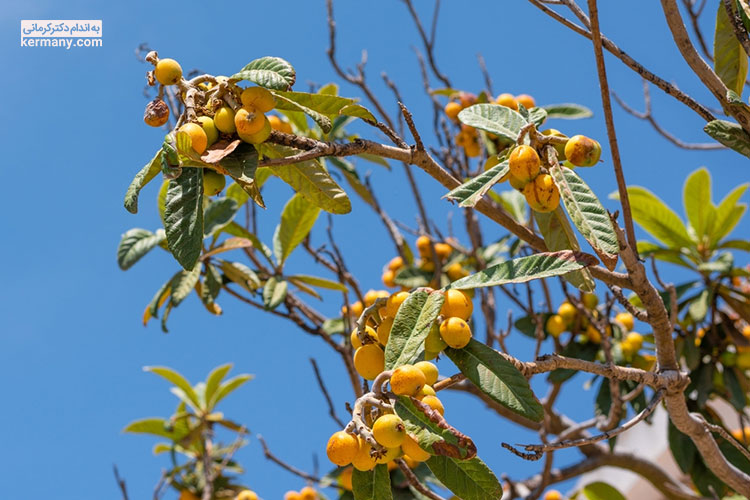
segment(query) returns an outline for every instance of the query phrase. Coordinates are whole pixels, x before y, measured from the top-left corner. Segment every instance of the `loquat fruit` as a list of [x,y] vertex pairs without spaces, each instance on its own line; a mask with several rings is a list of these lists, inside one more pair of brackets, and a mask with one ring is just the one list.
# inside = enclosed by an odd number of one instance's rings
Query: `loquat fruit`
[[431,408],[436,411],[441,415],[444,415],[444,407],[440,399],[435,396],[428,395],[423,398],[421,402],[427,405]]
[[241,101],[244,108],[252,108],[262,113],[270,112],[275,106],[275,100],[270,91],[262,87],[257,86],[246,88],[241,95]]
[[235,118],[235,113],[229,106],[223,106],[218,109],[214,115],[214,123],[216,128],[221,132],[227,134],[231,134],[235,132],[236,128],[234,120]]
[[431,457],[431,454],[421,448],[415,438],[407,434],[405,437],[401,447],[405,455],[410,457],[417,462],[421,462],[425,461]]
[[601,153],[601,147],[598,142],[583,135],[577,135],[570,138],[565,146],[565,156],[567,160],[575,166],[584,167],[590,167],[595,165],[599,160]]
[[220,174],[212,169],[204,168],[203,171],[203,192],[205,196],[213,196],[219,194],[224,188],[226,184],[226,180],[224,175]]
[[443,341],[449,346],[453,348],[460,349],[466,346],[470,341],[472,337],[472,333],[468,324],[461,317],[449,317],[441,323],[439,329],[440,335]]
[[473,303],[465,292],[461,290],[451,289],[446,290],[444,295],[445,299],[440,312],[445,317],[457,317],[467,321],[473,312]]
[[393,414],[384,414],[377,419],[373,424],[372,429],[373,436],[378,443],[384,447],[389,448],[396,448],[400,446],[404,440],[406,433],[405,427],[401,418]]
[[373,380],[384,370],[385,364],[384,352],[378,344],[373,343],[364,345],[360,347],[355,351],[354,358],[354,365],[357,372],[364,378],[368,380]]
[[437,381],[439,373],[437,368],[434,364],[427,361],[421,361],[414,364],[415,367],[422,371],[425,376],[425,383],[429,386],[433,385]]
[[165,58],[167,59],[160,59],[156,65],[154,71],[154,76],[158,82],[164,85],[175,85],[182,77],[182,69],[178,62],[173,59]]
[[184,132],[190,137],[191,141],[192,149],[199,154],[202,154],[205,150],[207,146],[207,137],[205,132],[201,126],[195,123],[190,122],[182,125],[178,130],[180,132]]
[[395,395],[415,396],[422,388],[426,382],[426,378],[423,372],[418,368],[413,365],[403,365],[396,368],[391,376],[390,381],[391,390]]
[[343,466],[350,464],[359,450],[360,444],[358,437],[343,431],[337,431],[329,439],[327,444],[326,451],[329,460],[336,465]]

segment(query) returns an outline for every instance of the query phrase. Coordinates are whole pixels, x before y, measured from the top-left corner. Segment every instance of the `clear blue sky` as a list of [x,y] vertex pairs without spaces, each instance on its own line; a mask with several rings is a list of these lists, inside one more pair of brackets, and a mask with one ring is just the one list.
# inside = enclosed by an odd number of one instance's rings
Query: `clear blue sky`
[[[163,133],[142,124],[144,67],[133,55],[142,41],[184,66],[227,75],[263,54],[281,56],[295,64],[300,89],[337,80],[325,56],[327,41],[324,0],[289,0],[285,2],[113,2],[32,0],[7,4],[0,15],[0,44],[6,88],[0,123],[5,146],[0,214],[4,235],[0,255],[4,266],[0,300],[0,374],[4,383],[0,464],[4,498],[54,498],[75,500],[119,498],[110,467],[116,462],[134,499],[149,498],[167,458],[151,455],[152,438],[120,434],[122,427],[135,418],[169,415],[177,402],[160,379],[140,371],[143,365],[169,365],[197,381],[216,365],[232,360],[236,372],[254,373],[256,378],[225,402],[224,413],[264,436],[275,453],[302,469],[312,470],[314,454],[326,471],[325,440],[335,429],[312,376],[308,358],[317,357],[339,408],[351,397],[342,367],[319,340],[223,296],[223,317],[208,316],[193,295],[170,317],[171,334],[163,335],[155,323],[144,329],[139,321],[146,302],[177,267],[169,255],[158,250],[128,272],[119,271],[114,256],[121,233],[132,227],[157,228],[156,183],[143,191],[141,213],[133,217],[122,208],[123,194],[132,177],[159,147]],[[438,62],[460,88],[477,91],[483,84],[474,54],[483,52],[498,92],[531,93],[539,103],[578,102],[594,109],[594,119],[552,124],[570,135],[580,132],[606,142],[591,45],[522,1],[446,2],[439,25]],[[411,47],[419,42],[402,2],[337,2],[339,57],[346,67],[357,63],[361,49],[369,50],[368,76],[390,110],[396,108],[378,76],[384,69],[397,84],[425,134],[430,130],[431,113]],[[666,142],[643,123],[616,109],[616,121],[627,180],[651,187],[661,197],[679,208],[683,176],[700,166],[707,165],[713,175],[715,200],[747,178],[747,160],[732,152],[685,152]],[[702,100],[707,96],[680,58],[668,36],[657,2],[640,0],[622,4],[602,1],[602,30],[645,65]],[[533,442],[537,437],[491,417],[478,402],[456,394],[444,395],[449,420],[476,439],[481,456],[498,472],[522,479],[537,469],[500,448],[500,441]],[[355,200],[353,213],[334,219],[341,246],[365,288],[378,287],[381,267],[394,250],[368,207]],[[85,49],[20,48],[20,19],[103,19],[104,47]],[[257,440],[237,454],[248,471],[242,479],[269,500],[304,482],[265,460]],[[654,110],[670,130],[686,141],[705,141],[701,120],[693,113],[654,89]],[[371,170],[383,204],[400,210],[401,219],[413,225],[415,209],[409,203],[400,164],[390,171],[364,163],[362,170]],[[616,60],[607,59],[612,87],[638,108],[642,107],[640,79]],[[577,377],[561,401],[563,410],[580,419],[592,413],[591,394],[583,390],[584,377]],[[267,192],[270,209],[262,216],[260,235],[269,242],[281,204],[291,191],[276,181]],[[433,180],[418,172],[417,179],[436,221],[443,223],[450,206],[439,198],[444,192]],[[616,188],[606,147],[602,164],[584,175],[603,199]],[[528,358],[530,343],[518,335],[511,345]],[[318,309],[332,314],[341,304],[327,300]],[[342,94],[358,97],[357,89],[342,84]],[[576,458],[573,452],[560,454],[558,465]],[[735,234],[747,234],[750,226],[745,220]],[[442,372],[452,374],[448,360],[440,362]],[[292,268],[303,269],[307,260],[293,260]],[[324,223],[313,234],[322,243]],[[428,13],[432,2],[417,1]],[[502,233],[488,224],[488,236]],[[713,13],[705,17],[710,32]]]

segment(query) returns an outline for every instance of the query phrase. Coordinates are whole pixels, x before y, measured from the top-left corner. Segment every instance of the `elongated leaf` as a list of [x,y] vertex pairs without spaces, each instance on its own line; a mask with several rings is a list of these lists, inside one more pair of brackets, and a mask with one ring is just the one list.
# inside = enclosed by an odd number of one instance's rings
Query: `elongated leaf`
[[[538,212],[534,211],[534,218],[547,247],[551,251],[557,251],[569,249],[575,251],[580,251],[580,246],[576,236],[571,227],[562,207],[558,206],[556,210],[552,212]],[[581,269],[583,270],[573,272],[563,275],[563,278],[575,286],[582,291],[591,292],[595,289],[595,283],[588,269]]]
[[165,214],[165,223],[166,237],[170,250],[178,262],[187,270],[192,269],[200,256],[203,238],[203,209],[202,205],[203,195],[202,168],[187,168],[178,178],[170,180],[166,201]]
[[741,184],[729,193],[720,203],[716,210],[716,214],[711,232],[711,236],[710,240],[712,246],[729,234],[730,234],[743,215],[747,207],[746,203],[738,203],[750,184]]
[[598,482],[588,483],[582,490],[583,496],[588,500],[627,500],[617,489],[606,483],[599,481]]
[[277,227],[273,237],[273,242],[274,252],[278,265],[282,266],[290,254],[309,233],[317,219],[320,209],[312,204],[309,200],[300,194],[297,194],[289,200],[282,211],[280,224]]
[[147,418],[130,422],[123,430],[123,432],[132,433],[150,434],[164,437],[171,440],[175,434],[167,429],[167,421],[162,418]]
[[264,305],[267,310],[273,310],[286,299],[288,285],[286,281],[276,279],[274,276],[268,279],[263,288],[263,299]]
[[294,279],[310,285],[322,288],[339,291],[345,292],[348,290],[346,286],[339,282],[326,279],[314,276],[304,275],[294,275],[287,278]]
[[125,209],[134,214],[138,212],[138,197],[141,189],[157,175],[161,170],[161,156],[162,150],[160,149],[148,163],[138,172],[129,186],[126,192],[124,203]]
[[584,238],[588,241],[607,268],[613,270],[616,264],[619,251],[619,246],[613,224],[608,214],[597,197],[588,186],[573,170],[557,165],[551,169],[551,173],[560,192],[563,203],[573,223]]
[[238,262],[220,261],[220,266],[225,275],[233,282],[238,284],[247,290],[252,292],[261,286],[260,280],[255,272],[243,264]]
[[180,271],[172,282],[171,288],[172,292],[171,297],[171,302],[173,307],[177,307],[189,294],[195,287],[200,277],[201,269],[202,267],[200,263],[197,263],[192,271]]
[[361,106],[357,105],[355,99],[340,97],[335,95],[314,93],[298,92],[289,92],[275,91],[273,96],[279,96],[284,98],[284,102],[290,101],[328,117],[333,118],[339,115],[367,117],[374,122],[375,120],[371,113]]
[[444,196],[444,198],[459,201],[459,206],[464,207],[472,207],[503,177],[509,172],[508,160],[498,164],[454,189]]
[[394,369],[401,365],[411,363],[417,356],[434,321],[438,316],[444,300],[444,294],[440,291],[428,292],[421,289],[414,292],[402,303],[394,320],[385,350],[385,366],[386,370]]
[[145,309],[143,317],[143,324],[145,327],[151,318],[157,318],[159,309],[164,303],[169,296],[171,289],[170,287],[172,282],[179,273],[179,272],[161,286]]
[[[647,189],[637,186],[630,186],[628,192],[633,219],[646,231],[655,238],[671,248],[676,249],[694,246],[683,222],[677,214],[660,199]],[[611,198],[619,200],[619,196],[615,193]]]
[[405,287],[410,289],[428,285],[432,279],[433,273],[418,268],[416,267],[406,266],[400,269],[399,269],[394,278],[394,283],[400,286]]
[[220,198],[210,202],[204,213],[204,230],[205,236],[210,236],[219,231],[232,221],[239,208],[235,200],[228,198]]
[[738,124],[723,120],[713,120],[704,126],[704,130],[707,134],[720,143],[732,149],[745,156],[750,157],[750,135]]
[[253,376],[248,374],[242,374],[234,377],[221,384],[213,399],[209,404],[211,407],[215,407],[218,403],[231,393],[248,381],[253,379]]
[[380,464],[370,471],[361,471],[354,469],[352,475],[352,491],[354,500],[392,500],[393,498],[391,489],[390,474],[385,464]]
[[503,206],[515,220],[522,224],[526,224],[528,217],[528,212],[529,208],[524,196],[518,191],[514,189],[502,191],[499,195],[491,191],[489,193],[490,197]]
[[297,112],[301,112],[311,117],[326,134],[331,131],[333,125],[331,119],[324,114],[318,112],[279,93],[273,93],[276,100],[276,109]]
[[723,2],[718,2],[714,40],[714,70],[728,88],[738,94],[742,93],[748,71],[748,57],[736,35]]
[[328,212],[336,214],[345,214],[351,212],[351,202],[345,191],[336,183],[325,168],[316,159],[292,164],[273,167],[273,172],[296,191],[320,208]]
[[526,125],[527,121],[517,112],[507,107],[495,104],[475,104],[464,109],[459,113],[458,118],[462,123],[499,136],[507,140],[515,142],[522,127]]
[[220,386],[221,382],[231,369],[233,365],[231,362],[217,367],[212,370],[207,378],[206,385],[203,398],[206,403],[212,401],[213,397]]
[[291,64],[283,59],[276,57],[263,57],[250,62],[237,73],[230,78],[233,80],[248,80],[266,88],[280,90],[285,90],[292,87],[296,80],[296,74],[294,69]]
[[427,405],[413,398],[399,396],[394,409],[396,413],[404,422],[407,432],[415,437],[420,447],[424,450],[434,455],[444,455],[463,460],[467,460],[476,456],[476,447],[472,440],[451,426],[438,414]]
[[430,470],[442,484],[463,500],[500,500],[503,494],[502,486],[489,468],[477,457],[467,460],[459,460],[445,456],[433,456],[425,462]]
[[362,119],[369,122],[376,122],[377,120],[370,110],[359,104],[354,103],[346,106],[339,110],[339,114],[344,116],[348,116],[355,117]]
[[508,361],[496,351],[472,338],[468,345],[462,349],[445,348],[445,352],[467,378],[492,399],[512,411],[526,418],[539,422],[544,418],[544,409],[534,395],[526,378]]
[[200,401],[195,391],[188,381],[179,373],[171,368],[158,366],[147,366],[142,369],[148,372],[155,373],[173,384],[181,390],[182,390],[189,400],[194,404],[196,408],[200,408]]
[[117,250],[117,260],[119,267],[123,270],[127,270],[156,246],[165,240],[166,236],[163,230],[159,230],[155,233],[139,228],[134,228],[127,231],[122,237]]
[[541,127],[541,125],[545,122],[548,117],[548,113],[544,108],[540,107],[534,107],[529,110],[529,115],[528,120],[530,123],[534,123],[537,128]]
[[715,219],[715,209],[712,203],[711,196],[711,176],[706,168],[701,168],[690,174],[686,180],[683,191],[683,201],[686,213],[689,223],[699,240],[705,236],[710,223]]
[[590,255],[567,250],[557,252],[541,253],[511,260],[492,266],[454,282],[449,287],[460,290],[501,285],[512,283],[521,283],[536,279],[560,275],[579,270],[596,263],[596,259]]
[[584,106],[578,104],[568,103],[562,104],[555,104],[542,106],[542,108],[546,110],[548,118],[571,119],[577,119],[588,118],[594,115],[591,110]]

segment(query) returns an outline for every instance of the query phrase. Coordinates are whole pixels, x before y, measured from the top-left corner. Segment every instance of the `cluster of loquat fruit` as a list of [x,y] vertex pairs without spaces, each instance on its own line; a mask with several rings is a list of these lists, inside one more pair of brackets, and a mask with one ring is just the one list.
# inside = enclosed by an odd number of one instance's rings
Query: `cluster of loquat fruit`
[[[192,149],[198,154],[202,154],[222,137],[232,140],[236,138],[251,144],[259,144],[267,140],[273,129],[290,135],[293,129],[290,123],[274,115],[265,116],[276,106],[274,97],[267,89],[257,86],[243,89],[229,82],[227,77],[217,76],[215,82],[203,82],[197,85],[201,91],[196,93],[194,107],[198,116],[192,121],[182,124],[176,131],[185,133],[190,137]],[[182,90],[186,84],[180,64],[173,59],[162,59],[154,58],[155,67],[149,80],[153,84],[158,83],[165,86],[176,85]],[[167,123],[170,114],[169,107],[161,98],[157,97],[147,105],[144,115],[144,123],[154,127],[159,127]],[[225,188],[226,181],[224,176],[212,169],[204,169],[203,183],[205,195],[212,196],[218,194]],[[224,85],[226,91],[239,98],[241,105],[234,109],[218,98],[211,92],[218,89],[220,85]],[[184,102],[186,94],[184,90],[180,95]]]
[[[451,258],[455,256],[453,247],[448,241],[433,243],[429,236],[423,235],[416,239],[416,245],[420,258],[415,263],[416,267],[423,271],[431,273],[435,271],[438,261],[441,265],[442,271],[450,282],[460,279],[469,275],[469,271],[463,266],[459,258]],[[387,263],[382,275],[382,282],[387,287],[392,288],[397,286],[395,279],[398,273],[407,266],[402,257],[396,256]],[[436,288],[440,285],[436,282],[430,284]]]

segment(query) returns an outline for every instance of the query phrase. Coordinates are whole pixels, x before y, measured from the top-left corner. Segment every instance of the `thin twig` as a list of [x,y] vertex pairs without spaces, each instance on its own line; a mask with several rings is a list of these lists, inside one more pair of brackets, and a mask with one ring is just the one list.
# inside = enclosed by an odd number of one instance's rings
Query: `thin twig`
[[319,483],[321,478],[305,472],[285,462],[274,455],[270,450],[265,440],[261,435],[256,435],[257,438],[261,444],[265,458],[272,461],[286,470],[308,481]]
[[115,479],[122,494],[122,500],[129,500],[126,484],[125,480],[120,477],[119,472],[117,466],[113,463],[113,470]]
[[329,414],[332,418],[339,426],[343,428],[345,424],[340,419],[337,415],[331,398],[327,389],[323,381],[316,361],[314,358],[310,358],[311,363],[319,386],[323,394],[329,408]]

